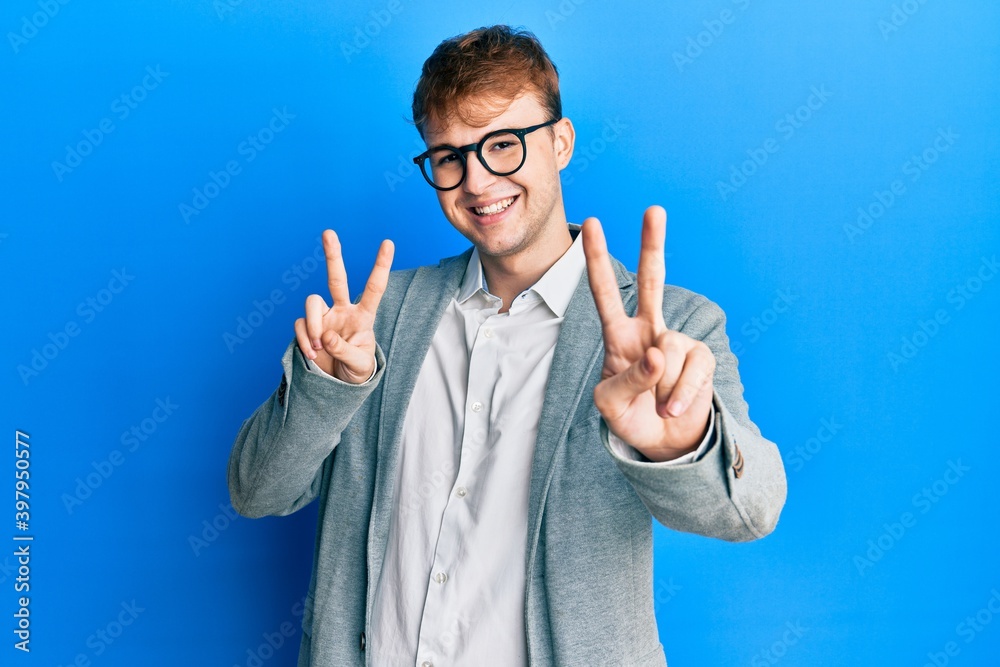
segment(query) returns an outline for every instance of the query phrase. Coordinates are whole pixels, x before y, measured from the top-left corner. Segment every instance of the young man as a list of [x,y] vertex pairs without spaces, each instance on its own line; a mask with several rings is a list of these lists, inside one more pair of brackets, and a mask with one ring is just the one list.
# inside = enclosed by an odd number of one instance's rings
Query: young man
[[571,225],[565,218],[559,174],[573,156],[574,128],[561,113],[556,69],[532,34],[496,25],[444,41],[427,60],[414,95],[413,117],[429,149],[416,159],[450,223],[474,245],[466,252],[429,267],[390,272],[393,245],[384,240],[361,298],[351,303],[339,240],[330,229],[323,234],[332,304],[311,294],[282,361],[284,373],[278,390],[242,425],[230,458],[229,483],[234,507],[245,516],[286,515],[319,498],[319,524],[299,665],[666,665],[653,611],[651,515],[667,527],[734,541],[757,539],[773,530],[785,499],[785,477],[779,453],[750,420],[720,308],[702,296],[664,284],[665,211],[653,206],[645,214],[637,276],[610,257],[597,219]]

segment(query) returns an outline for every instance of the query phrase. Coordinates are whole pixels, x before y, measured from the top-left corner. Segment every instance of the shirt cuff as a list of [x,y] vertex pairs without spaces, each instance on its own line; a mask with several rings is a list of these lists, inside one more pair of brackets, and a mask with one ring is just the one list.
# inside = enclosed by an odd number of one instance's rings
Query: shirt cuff
[[[345,382],[334,376],[325,372],[314,362],[310,360],[303,355],[303,359],[305,360],[305,365],[309,372],[331,380],[345,384],[354,384]],[[375,359],[376,363],[371,375],[365,382],[355,385],[356,386],[363,386],[368,384],[372,380],[379,370],[377,356],[373,355]]]
[[705,436],[696,450],[671,460],[659,462],[652,462],[639,451],[619,438],[608,428],[608,434],[609,446],[620,456],[631,461],[654,463],[658,465],[667,466],[692,463],[703,457],[714,441],[715,431],[716,410],[713,403],[710,411],[708,427]]

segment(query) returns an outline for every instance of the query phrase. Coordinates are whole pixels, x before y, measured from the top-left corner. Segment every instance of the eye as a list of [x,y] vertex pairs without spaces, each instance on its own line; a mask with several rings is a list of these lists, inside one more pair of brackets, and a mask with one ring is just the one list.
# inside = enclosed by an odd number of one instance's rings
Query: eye
[[430,156],[430,161],[433,168],[454,166],[459,163],[459,158],[456,152],[449,150],[442,150],[434,153]]
[[508,150],[514,145],[514,142],[505,139],[491,142],[489,150],[496,152],[498,151],[500,152]]
[[517,136],[513,134],[505,132],[490,137],[488,141],[487,151],[493,153],[500,153],[509,151],[515,148],[520,148],[520,142]]

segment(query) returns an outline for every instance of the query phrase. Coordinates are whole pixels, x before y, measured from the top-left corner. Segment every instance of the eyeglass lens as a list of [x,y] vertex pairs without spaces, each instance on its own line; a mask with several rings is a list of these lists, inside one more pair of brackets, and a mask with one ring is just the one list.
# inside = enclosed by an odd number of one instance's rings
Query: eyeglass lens
[[[524,154],[524,144],[518,136],[508,131],[491,135],[484,140],[481,150],[482,158],[487,168],[498,175],[508,175],[518,170],[523,162]],[[458,185],[464,176],[465,166],[457,150],[450,148],[440,148],[431,152],[425,159],[425,173],[429,175],[435,185],[441,188],[450,188]]]

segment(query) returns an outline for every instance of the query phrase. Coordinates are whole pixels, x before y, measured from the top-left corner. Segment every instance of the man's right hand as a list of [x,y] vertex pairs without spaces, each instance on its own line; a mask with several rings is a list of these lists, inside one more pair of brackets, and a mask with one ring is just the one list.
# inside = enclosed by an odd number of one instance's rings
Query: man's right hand
[[374,372],[375,356],[375,340],[373,328],[376,311],[387,284],[394,251],[393,242],[387,239],[382,242],[363,294],[356,305],[350,301],[347,276],[340,242],[334,230],[325,230],[322,237],[327,266],[329,291],[334,305],[329,308],[322,295],[314,294],[307,297],[305,304],[305,317],[295,320],[295,331],[298,345],[303,355],[314,362],[323,371],[345,382],[359,384],[368,380]]

